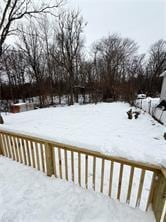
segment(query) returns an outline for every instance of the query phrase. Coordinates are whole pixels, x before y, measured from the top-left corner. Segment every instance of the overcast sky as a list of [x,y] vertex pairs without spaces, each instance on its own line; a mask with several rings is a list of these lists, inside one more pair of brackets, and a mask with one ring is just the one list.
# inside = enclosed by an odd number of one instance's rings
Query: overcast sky
[[68,4],[76,9],[80,9],[85,21],[89,22],[85,29],[86,41],[86,45],[89,46],[93,42],[108,34],[117,33],[121,34],[122,37],[128,37],[133,39],[137,42],[140,47],[139,52],[142,53],[146,53],[151,44],[160,39],[166,39],[166,0],[68,0]]

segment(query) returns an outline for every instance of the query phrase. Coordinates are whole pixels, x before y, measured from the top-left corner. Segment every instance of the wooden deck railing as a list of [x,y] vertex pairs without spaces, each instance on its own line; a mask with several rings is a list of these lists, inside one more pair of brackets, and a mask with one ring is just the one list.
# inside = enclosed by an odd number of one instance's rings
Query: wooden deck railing
[[44,139],[0,129],[0,154],[24,164],[35,168],[44,172],[49,176],[55,175],[55,177],[71,181],[87,189],[91,189],[105,194],[112,198],[117,199],[128,204],[133,207],[140,207],[141,209],[148,210],[150,203],[154,212],[157,222],[166,222],[166,169],[156,165],[144,163],[117,157],[114,157],[90,150],[64,144],[58,143],[54,141]]

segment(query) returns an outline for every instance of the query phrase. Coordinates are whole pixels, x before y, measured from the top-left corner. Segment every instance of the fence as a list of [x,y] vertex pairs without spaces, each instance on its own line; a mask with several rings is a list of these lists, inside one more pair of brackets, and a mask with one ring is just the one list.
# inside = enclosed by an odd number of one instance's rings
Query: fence
[[155,112],[156,107],[159,103],[159,99],[154,99],[148,98],[150,99],[137,99],[135,102],[135,106],[142,109],[144,111],[148,113],[153,116]]
[[157,107],[158,104],[159,106],[160,100],[159,98],[154,99],[150,98],[148,99],[137,99],[135,102],[135,106],[150,114],[150,115],[162,124],[165,124],[166,126],[166,111],[164,109],[158,108]]
[[86,149],[80,148],[59,143],[52,141],[12,132],[4,130],[0,130],[0,154],[1,154],[14,160],[24,164],[35,168],[44,172],[49,176],[55,175],[55,177],[71,181],[87,189],[89,189],[106,194],[112,198],[117,199],[128,204],[133,207],[138,207],[147,211],[151,203],[157,222],[162,222],[166,221],[166,211],[165,213],[166,203],[166,169],[155,165],[138,162],[116,157],[109,156],[104,154]]

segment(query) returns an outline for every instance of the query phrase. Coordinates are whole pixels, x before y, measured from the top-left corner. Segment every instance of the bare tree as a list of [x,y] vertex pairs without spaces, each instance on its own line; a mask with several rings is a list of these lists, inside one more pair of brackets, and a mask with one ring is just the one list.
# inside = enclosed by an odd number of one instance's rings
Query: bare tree
[[[49,86],[49,93],[51,101],[51,104],[55,103],[54,102],[54,98],[53,100],[54,94],[54,81],[56,77],[55,70],[57,69],[57,64],[52,57],[51,52],[52,49],[54,44],[54,34],[53,27],[47,16],[43,16],[41,20],[39,21],[40,29],[40,34],[43,44],[43,51],[45,59],[46,65],[46,73],[47,83]],[[56,69],[55,68],[56,66]]]
[[[54,14],[54,9],[58,8],[62,3],[62,0],[58,0],[53,2],[53,4],[49,3],[45,3],[45,1],[37,1],[37,5],[35,0],[1,0],[0,7],[0,57],[1,57],[3,52],[3,48],[6,38],[11,35],[16,34],[17,28],[16,23],[24,18],[29,18],[35,17],[41,14],[46,14],[51,13],[49,14]],[[0,92],[0,100],[1,98],[1,90]],[[2,120],[1,114],[0,119]],[[1,121],[0,120],[0,124],[2,122],[4,121]]]
[[40,102],[40,106],[43,107],[44,103],[44,95],[46,91],[46,87],[44,85],[45,75],[45,71],[46,67],[45,60],[43,44],[42,40],[38,34],[38,30],[35,24],[30,24],[30,27],[29,25],[25,31],[22,27],[22,32],[20,32],[20,38],[22,41],[22,43],[18,45],[20,49],[23,53],[27,64],[30,81],[36,84],[38,94]]
[[158,90],[158,93],[161,87],[161,78],[159,78],[159,76],[166,68],[166,41],[164,40],[159,40],[151,46],[149,53],[150,54],[149,57],[146,68],[146,73],[148,82],[147,83],[147,87],[148,87],[147,91],[152,95],[156,93]]
[[[3,70],[2,73],[7,76],[8,82],[2,82],[0,77],[1,90],[3,87],[3,98],[11,98],[16,101],[22,92],[22,99],[26,98],[26,95],[40,96],[40,106],[45,105],[45,99],[49,98],[53,105],[55,95],[59,95],[59,103],[61,103],[61,98],[64,94],[68,96],[68,104],[72,105],[74,101],[78,101],[79,87],[82,87],[85,101],[85,92],[90,95],[91,102],[119,100],[124,100],[132,103],[137,92],[146,91],[155,95],[160,87],[160,81],[159,74],[166,69],[166,44],[164,40],[157,41],[150,49],[148,58],[143,55],[137,55],[137,45],[134,41],[127,38],[123,38],[116,34],[110,35],[100,40],[93,47],[91,58],[84,56],[83,51],[83,39],[82,35],[85,24],[79,12],[71,11],[64,11],[56,18],[54,25],[44,16],[48,13],[52,14],[55,8],[63,2],[59,0],[55,5],[41,4],[34,5],[35,0],[3,0],[0,4],[2,15],[0,22],[0,58],[2,62],[0,66]],[[24,18],[30,18],[31,25],[26,28],[19,30],[18,46],[13,49],[10,48],[2,53],[4,44],[7,36],[16,33],[17,22]],[[35,18],[40,16],[40,20]]]
[[136,53],[137,47],[136,43],[134,41],[127,38],[124,39],[115,34],[113,34],[105,38],[100,41],[95,45],[94,46],[94,63],[96,75],[100,84],[100,86],[104,100],[110,98],[114,99],[112,100],[117,100],[119,97],[119,91],[120,93],[119,87],[122,79],[126,79],[128,75],[127,70],[128,64],[129,64],[132,57]]
[[49,3],[45,3],[45,1],[37,1],[37,5],[35,0],[1,0],[0,7],[1,14],[0,19],[0,55],[1,57],[3,51],[2,50],[4,44],[7,37],[7,36],[11,35],[16,34],[17,29],[16,22],[17,22],[24,18],[29,18],[36,17],[41,14],[43,14],[54,13],[54,9],[59,7],[62,3],[62,0],[58,0],[53,3],[54,4]]
[[9,96],[12,100],[14,102],[19,98],[25,99],[25,94],[27,93],[22,90],[22,89],[26,82],[26,77],[27,79],[26,73],[26,69],[27,67],[23,53],[19,50],[18,50],[13,47],[12,49],[8,49],[2,56],[2,62],[4,66],[4,72],[6,72],[6,76],[7,76],[6,80],[8,84],[9,88]]
[[70,94],[70,100],[69,104],[73,106],[74,100],[74,90],[75,76],[77,65],[77,60],[80,55],[82,47],[83,47],[83,40],[81,37],[83,30],[85,23],[84,25],[83,19],[79,14],[79,12],[71,11],[70,11],[63,13],[59,18],[58,27],[56,31],[57,32],[56,37],[57,45],[56,52],[59,56],[59,64],[65,68],[66,70],[67,75]]

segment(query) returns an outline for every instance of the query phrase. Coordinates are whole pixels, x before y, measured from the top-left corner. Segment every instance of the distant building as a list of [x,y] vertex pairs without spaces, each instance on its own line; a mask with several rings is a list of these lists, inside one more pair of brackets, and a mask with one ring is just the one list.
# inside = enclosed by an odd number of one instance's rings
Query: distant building
[[35,109],[34,108],[34,104],[32,103],[18,103],[16,104],[12,104],[10,107],[10,112],[13,113],[17,113],[27,111]]
[[163,78],[162,89],[161,90],[160,101],[161,101],[165,100],[166,102],[166,70],[159,76]]

